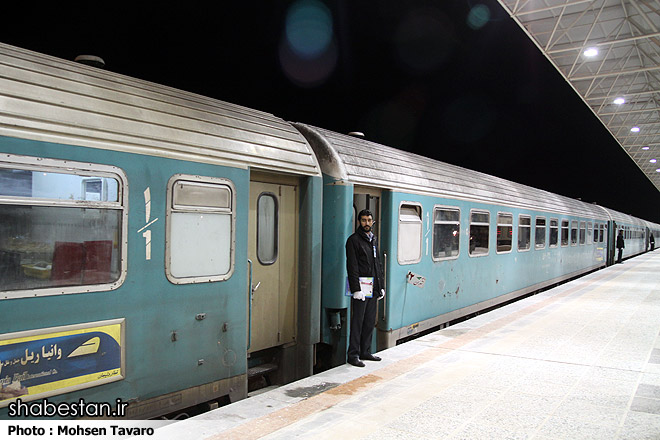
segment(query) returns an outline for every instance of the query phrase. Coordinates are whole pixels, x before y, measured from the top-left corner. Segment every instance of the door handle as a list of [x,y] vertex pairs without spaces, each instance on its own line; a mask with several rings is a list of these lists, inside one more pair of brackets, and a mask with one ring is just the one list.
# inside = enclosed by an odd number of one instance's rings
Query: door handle
[[254,294],[260,286],[261,282],[258,282],[257,285],[255,285],[252,289],[252,294]]

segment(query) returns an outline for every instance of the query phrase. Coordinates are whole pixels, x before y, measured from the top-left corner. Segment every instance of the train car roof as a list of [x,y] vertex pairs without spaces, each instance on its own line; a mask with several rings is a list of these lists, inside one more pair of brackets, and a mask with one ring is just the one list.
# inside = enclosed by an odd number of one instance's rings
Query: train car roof
[[603,209],[607,212],[611,219],[619,225],[623,225],[624,224],[629,225],[633,225],[641,227],[650,227],[651,223],[644,220],[609,208],[603,207]]
[[18,48],[0,43],[0,136],[5,136],[82,146],[244,168],[250,166],[273,171],[319,176],[321,172],[313,152],[304,137],[287,122],[270,114],[91,67]]
[[335,179],[365,186],[384,188],[397,191],[410,192],[454,199],[497,204],[526,209],[541,209],[546,211],[607,220],[609,215],[599,206],[587,203],[513,182],[483,173],[470,170],[365,140],[300,123],[293,123],[307,138],[317,155],[323,173]]

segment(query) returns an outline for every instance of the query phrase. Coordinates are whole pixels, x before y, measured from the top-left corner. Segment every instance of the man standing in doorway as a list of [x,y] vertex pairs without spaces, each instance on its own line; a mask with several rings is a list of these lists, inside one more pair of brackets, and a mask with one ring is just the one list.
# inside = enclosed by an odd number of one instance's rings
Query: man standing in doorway
[[[374,222],[372,212],[363,209],[358,215],[359,227],[348,239],[346,243],[347,270],[349,287],[352,294],[351,306],[352,312],[350,327],[350,338],[347,356],[349,364],[359,367],[366,366],[361,360],[380,361],[381,358],[371,353],[371,342],[376,319],[378,299],[382,299],[385,294],[381,267],[378,254],[377,239],[372,230]],[[360,277],[373,278],[373,295],[367,298],[360,284]]]
[[618,250],[618,256],[617,263],[622,263],[622,258],[623,250],[625,247],[624,239],[623,234],[623,230],[619,230],[619,232],[616,241],[616,247]]

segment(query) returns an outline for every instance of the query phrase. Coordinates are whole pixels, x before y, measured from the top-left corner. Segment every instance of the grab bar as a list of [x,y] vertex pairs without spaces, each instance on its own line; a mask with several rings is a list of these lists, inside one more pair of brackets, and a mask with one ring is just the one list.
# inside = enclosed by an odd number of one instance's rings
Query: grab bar
[[249,273],[248,296],[249,310],[248,333],[247,350],[249,350],[251,345],[251,330],[252,312],[253,290],[252,286],[253,266],[253,262],[249,259],[247,260],[249,267]]
[[383,253],[384,259],[383,275],[384,281],[384,289],[386,293],[385,297],[383,299],[383,309],[382,320],[385,321],[386,319],[387,302],[387,298],[390,293],[387,289],[387,253]]

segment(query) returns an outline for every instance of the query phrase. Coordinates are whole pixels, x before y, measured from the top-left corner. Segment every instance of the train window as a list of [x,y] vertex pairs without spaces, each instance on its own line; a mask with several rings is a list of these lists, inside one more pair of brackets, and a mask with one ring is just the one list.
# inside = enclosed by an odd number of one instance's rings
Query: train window
[[218,178],[182,175],[175,175],[170,180],[168,188],[167,233],[166,260],[166,276],[173,284],[180,284],[219,281],[229,278],[233,270],[234,234],[234,189],[230,180]]
[[561,246],[568,246],[569,242],[569,221],[567,220],[562,220],[561,225]]
[[457,258],[459,254],[460,230],[460,210],[456,208],[445,208],[435,207],[434,212],[433,239],[433,260],[439,260]]
[[490,213],[486,211],[471,211],[470,221],[469,256],[478,256],[487,255],[489,251],[489,241]]
[[230,209],[231,190],[228,187],[195,182],[182,181],[178,181],[174,189],[173,196],[173,207],[178,210],[184,210],[197,208],[216,209],[225,210]]
[[571,221],[571,233],[570,238],[571,242],[571,246],[573,246],[577,245],[578,241],[578,222],[576,221]]
[[600,228],[599,241],[600,243],[604,242],[605,233],[606,229],[604,224],[600,224]]
[[586,242],[586,222],[582,221],[579,224],[580,227],[579,232],[579,241],[580,245],[584,245]]
[[422,208],[420,205],[406,204],[401,204],[399,211],[398,250],[398,262],[401,264],[410,264],[419,262],[421,260],[422,226]]
[[593,232],[594,233],[593,238],[593,242],[596,243],[598,242],[599,238],[599,224],[595,222]]
[[267,265],[272,264],[277,260],[278,248],[278,205],[276,196],[271,193],[261,193],[257,201],[257,257],[262,265]]
[[84,164],[48,159],[35,159],[6,155],[0,164],[0,289],[3,299],[116,289],[123,281],[126,270],[126,177],[119,168],[104,165]]
[[558,224],[558,219],[552,219],[551,217],[550,221],[549,242],[549,247],[557,247],[558,245],[558,229],[559,222]]
[[530,249],[531,235],[531,216],[521,215],[519,217],[518,244],[518,251],[526,251]]
[[546,238],[546,218],[542,217],[537,217],[535,223],[535,249],[541,249],[545,248]]
[[497,245],[496,252],[501,253],[510,252],[512,249],[512,241],[513,219],[513,215],[506,213],[497,213]]
[[587,222],[587,244],[592,244],[592,240],[593,230],[592,222]]

